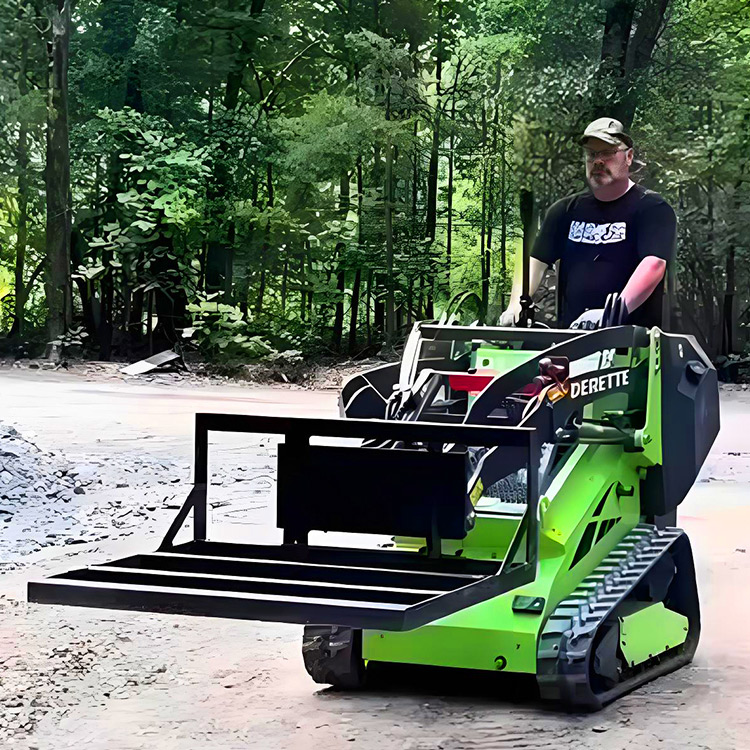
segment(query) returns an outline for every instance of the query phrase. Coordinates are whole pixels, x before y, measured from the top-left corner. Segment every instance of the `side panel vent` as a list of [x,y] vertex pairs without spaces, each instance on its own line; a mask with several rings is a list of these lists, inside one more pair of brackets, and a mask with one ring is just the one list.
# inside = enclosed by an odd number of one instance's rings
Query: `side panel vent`
[[588,524],[585,530],[570,566],[570,569],[574,568],[588,553],[592,546],[597,525],[597,523],[593,521]]

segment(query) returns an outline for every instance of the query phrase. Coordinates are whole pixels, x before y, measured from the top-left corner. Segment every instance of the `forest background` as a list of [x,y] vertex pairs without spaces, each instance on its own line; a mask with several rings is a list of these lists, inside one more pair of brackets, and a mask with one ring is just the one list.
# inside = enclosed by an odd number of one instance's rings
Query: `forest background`
[[[438,316],[460,294],[490,323],[507,302],[515,258],[552,201],[583,187],[583,163],[577,137],[592,118],[616,116],[632,130],[644,168],[637,179],[666,196],[679,216],[678,254],[669,281],[670,326],[695,334],[713,358],[740,355],[747,344],[750,311],[750,4],[744,0],[350,0],[0,0],[0,347],[18,356],[45,349],[49,355],[77,345],[95,359],[133,358],[188,340],[207,358],[312,357],[332,352],[361,357],[398,344],[414,320]],[[543,305],[549,313],[555,291],[549,288]]]

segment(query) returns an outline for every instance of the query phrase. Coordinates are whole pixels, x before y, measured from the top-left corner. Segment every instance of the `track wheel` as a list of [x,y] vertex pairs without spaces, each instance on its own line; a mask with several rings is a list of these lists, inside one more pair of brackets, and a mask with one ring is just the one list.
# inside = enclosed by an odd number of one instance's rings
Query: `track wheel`
[[603,637],[596,639],[592,666],[593,670],[592,681],[596,680],[601,682],[601,686],[605,689],[610,689],[620,682],[622,669],[622,662],[619,657],[618,650],[619,629],[616,622],[605,629]]
[[316,683],[330,685],[343,690],[354,690],[364,686],[366,678],[366,670],[362,654],[362,631],[346,627],[334,626],[311,626],[304,627],[302,650],[303,657],[306,669]]

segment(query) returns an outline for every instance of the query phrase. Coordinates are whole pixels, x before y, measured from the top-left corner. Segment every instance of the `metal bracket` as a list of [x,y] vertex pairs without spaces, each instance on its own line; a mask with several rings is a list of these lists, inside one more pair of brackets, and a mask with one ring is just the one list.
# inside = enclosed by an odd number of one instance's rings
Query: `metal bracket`
[[206,540],[207,536],[207,487],[206,483],[195,484],[169,528],[157,551],[168,551],[174,547],[174,539],[179,532],[191,510],[193,511],[194,540]]

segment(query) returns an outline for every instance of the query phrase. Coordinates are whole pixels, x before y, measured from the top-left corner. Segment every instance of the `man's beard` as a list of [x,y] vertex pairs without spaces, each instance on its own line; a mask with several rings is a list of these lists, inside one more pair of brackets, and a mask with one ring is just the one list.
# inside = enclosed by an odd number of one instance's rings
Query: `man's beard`
[[589,178],[589,182],[594,185],[599,185],[603,184],[606,180],[606,178],[612,178],[611,173],[607,170],[600,170],[592,172]]

